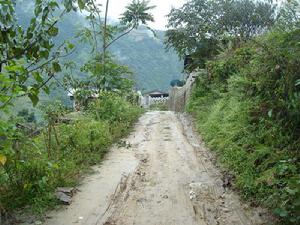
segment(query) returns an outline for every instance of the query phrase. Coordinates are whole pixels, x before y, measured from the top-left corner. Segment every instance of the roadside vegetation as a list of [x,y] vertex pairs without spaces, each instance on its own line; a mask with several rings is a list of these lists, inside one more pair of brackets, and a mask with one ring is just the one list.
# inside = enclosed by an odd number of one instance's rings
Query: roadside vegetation
[[[90,166],[100,162],[110,146],[129,132],[132,126],[142,112],[139,107],[133,105],[116,94],[108,93],[103,93],[101,97],[89,106],[87,111],[71,113],[67,110],[59,103],[48,105],[45,114],[47,122],[47,127],[40,130],[40,134],[32,138],[26,130],[19,128],[15,128],[14,124],[8,125],[5,130],[6,136],[11,135],[10,138],[5,140],[5,148],[1,150],[3,167],[0,174],[0,200],[2,208],[9,212],[14,209],[30,205],[31,209],[37,213],[44,212],[45,209],[52,207],[59,203],[54,194],[56,187],[73,187],[77,185],[84,172],[88,170]],[[20,117],[19,122],[23,122]],[[2,158],[5,154],[5,160]]]
[[299,152],[300,140],[300,76],[299,72],[300,46],[300,6],[298,1],[288,1],[279,6],[261,1],[238,0],[234,1],[203,1],[191,0],[180,9],[174,9],[169,16],[169,27],[167,43],[169,47],[174,47],[182,57],[189,52],[193,59],[193,63],[189,65],[188,71],[200,71],[187,110],[195,116],[197,127],[208,147],[216,152],[220,161],[227,170],[235,176],[234,185],[240,192],[242,196],[254,205],[261,205],[270,209],[279,219],[279,223],[286,224],[299,224],[300,218],[300,156]]
[[[53,0],[36,0],[32,9],[32,18],[26,26],[19,24],[16,8],[23,1],[0,1],[0,145],[0,221],[9,219],[13,212],[26,208],[36,213],[41,213],[59,203],[54,194],[57,187],[73,187],[77,185],[84,172],[88,171],[90,166],[100,162],[111,145],[129,133],[134,124],[143,112],[138,105],[138,97],[134,90],[133,74],[127,66],[119,64],[115,58],[109,51],[110,46],[139,26],[153,20],[153,15],[149,12],[155,6],[149,6],[147,1],[133,1],[127,8],[122,16],[121,23],[112,26],[107,23],[107,14],[109,7],[109,0],[102,17],[102,6],[93,0],[66,0],[62,2]],[[62,40],[59,36],[59,29],[57,25],[67,15],[75,11],[85,12],[86,26],[81,28],[76,37],[76,43],[82,42],[89,47],[90,54],[80,64],[70,60],[76,46],[68,40]],[[55,87],[63,88],[68,93],[72,95],[75,107],[71,108],[54,99],[47,102],[40,102],[40,96],[50,95]],[[15,112],[17,103],[29,99],[33,105],[25,105],[23,111]],[[74,76],[74,71],[81,71],[81,80]],[[39,118],[34,114],[39,111]]]
[[[299,220],[299,152],[300,141],[299,137],[300,99],[300,90],[296,82],[300,77],[298,73],[299,52],[287,58],[287,55],[281,55],[282,51],[289,52],[288,49],[299,48],[300,31],[285,34],[275,33],[270,34],[259,41],[268,49],[276,48],[279,52],[273,52],[271,57],[267,50],[262,49],[260,45],[252,44],[237,49],[223,57],[208,63],[209,67],[207,74],[202,74],[197,81],[192,98],[187,109],[197,117],[197,125],[207,145],[220,155],[220,159],[236,177],[235,184],[241,191],[243,197],[268,207],[285,221],[295,222]],[[283,73],[290,78],[282,78]]]
[[156,102],[158,103],[151,104],[150,109],[151,110],[166,111],[168,110],[168,106],[166,102]]

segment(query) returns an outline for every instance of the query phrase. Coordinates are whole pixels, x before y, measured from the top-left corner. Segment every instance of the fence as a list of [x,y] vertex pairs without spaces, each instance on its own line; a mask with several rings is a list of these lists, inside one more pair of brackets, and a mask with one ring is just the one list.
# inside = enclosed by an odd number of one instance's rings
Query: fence
[[167,102],[169,99],[169,97],[153,97],[149,96],[149,106],[153,105],[154,104],[163,103],[167,103]]
[[141,106],[145,108],[149,108],[150,106],[154,104],[165,103],[167,104],[169,97],[163,97],[165,96],[158,97],[144,96],[140,96],[140,100],[139,101]]

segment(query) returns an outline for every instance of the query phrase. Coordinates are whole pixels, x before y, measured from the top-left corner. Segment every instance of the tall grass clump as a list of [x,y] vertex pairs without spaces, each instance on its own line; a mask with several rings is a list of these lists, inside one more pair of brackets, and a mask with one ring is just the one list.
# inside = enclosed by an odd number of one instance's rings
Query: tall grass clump
[[234,173],[236,186],[241,192],[243,197],[250,200],[254,203],[260,204],[269,208],[280,218],[283,224],[297,224],[300,220],[300,156],[299,152],[300,140],[300,75],[299,71],[300,59],[300,29],[289,32],[272,32],[249,41],[237,49],[229,50],[207,64],[207,74],[199,76],[191,99],[187,108],[197,119],[197,126],[208,146],[218,154],[221,163]]
[[8,213],[26,206],[30,208],[37,213],[43,212],[47,209],[54,206],[58,203],[55,197],[54,192],[57,187],[72,187],[77,185],[84,172],[88,170],[90,166],[100,162],[113,142],[127,134],[142,112],[139,107],[112,93],[104,93],[83,112],[74,112],[70,114],[58,103],[52,104],[44,108],[46,125],[41,128],[38,135],[31,136],[23,129],[17,127],[13,121],[1,124],[0,143],[0,211]]

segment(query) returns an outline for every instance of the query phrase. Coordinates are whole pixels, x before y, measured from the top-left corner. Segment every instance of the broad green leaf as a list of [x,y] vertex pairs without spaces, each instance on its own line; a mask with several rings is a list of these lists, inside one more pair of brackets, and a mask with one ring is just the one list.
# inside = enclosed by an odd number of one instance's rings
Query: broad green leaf
[[52,64],[54,72],[61,72],[61,67],[59,63],[57,62],[53,62],[53,64]]
[[53,27],[51,28],[50,28],[48,32],[49,34],[50,35],[54,37],[55,36],[57,36],[58,32],[59,31],[57,27]]
[[49,51],[47,50],[43,50],[45,51],[40,51],[40,56],[43,58],[47,59],[49,56]]
[[28,32],[27,35],[27,39],[31,39],[33,37],[33,33],[32,32]]
[[30,22],[31,25],[35,25],[36,23],[36,18],[32,18]]
[[291,195],[295,195],[298,191],[299,190],[295,189],[286,188],[286,191]]
[[73,44],[69,42],[67,42],[67,45],[68,49],[72,50],[74,48],[74,44]]
[[42,8],[40,4],[35,4],[37,5],[34,11],[36,17],[42,12]]
[[59,6],[57,2],[53,1],[52,0],[49,4],[49,5],[52,9],[57,8],[59,8]]
[[1,154],[0,155],[0,165],[1,163],[3,167],[4,166],[7,160],[6,156]]
[[288,215],[287,211],[284,209],[278,208],[274,210],[274,213],[281,217],[287,217]]
[[44,86],[43,89],[45,93],[49,95],[50,94],[50,90],[48,86]]
[[28,96],[30,99],[34,107],[35,106],[36,106],[39,101],[39,99],[38,95],[34,93],[30,93],[29,95],[28,93]]
[[78,0],[78,5],[81,10],[84,9],[85,4],[84,0]]
[[43,81],[43,79],[40,74],[41,73],[35,72],[34,71],[33,75],[36,81],[40,83],[44,82]]

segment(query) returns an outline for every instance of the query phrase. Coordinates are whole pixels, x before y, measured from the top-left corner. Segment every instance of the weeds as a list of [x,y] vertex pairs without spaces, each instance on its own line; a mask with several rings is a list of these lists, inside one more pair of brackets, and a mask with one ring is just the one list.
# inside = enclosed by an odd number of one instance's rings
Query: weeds
[[111,144],[116,140],[127,134],[134,123],[142,112],[138,107],[131,104],[114,94],[103,94],[100,100],[94,103],[89,110],[75,119],[73,114],[69,123],[62,123],[60,118],[66,114],[65,110],[60,107],[57,103],[48,107],[45,111],[45,115],[48,122],[46,127],[38,136],[30,138],[23,132],[15,127],[13,123],[7,123],[0,126],[2,130],[0,137],[5,140],[0,143],[1,156],[5,156],[6,161],[0,164],[0,209],[10,211],[26,206],[30,206],[35,213],[40,213],[49,208],[55,206],[57,202],[54,196],[54,192],[57,187],[72,186],[76,185],[83,172],[87,170],[90,166],[100,162]]
[[234,172],[236,178],[235,184],[239,189],[243,197],[270,208],[274,214],[278,216],[283,224],[297,224],[300,219],[300,169],[299,150],[300,138],[299,133],[300,125],[299,121],[300,115],[300,88],[296,81],[300,79],[299,73],[300,43],[300,29],[289,33],[272,33],[263,37],[232,52],[228,52],[219,58],[208,63],[208,74],[199,77],[190,102],[187,109],[197,117],[197,126],[208,146],[218,153],[220,161],[229,169]]

